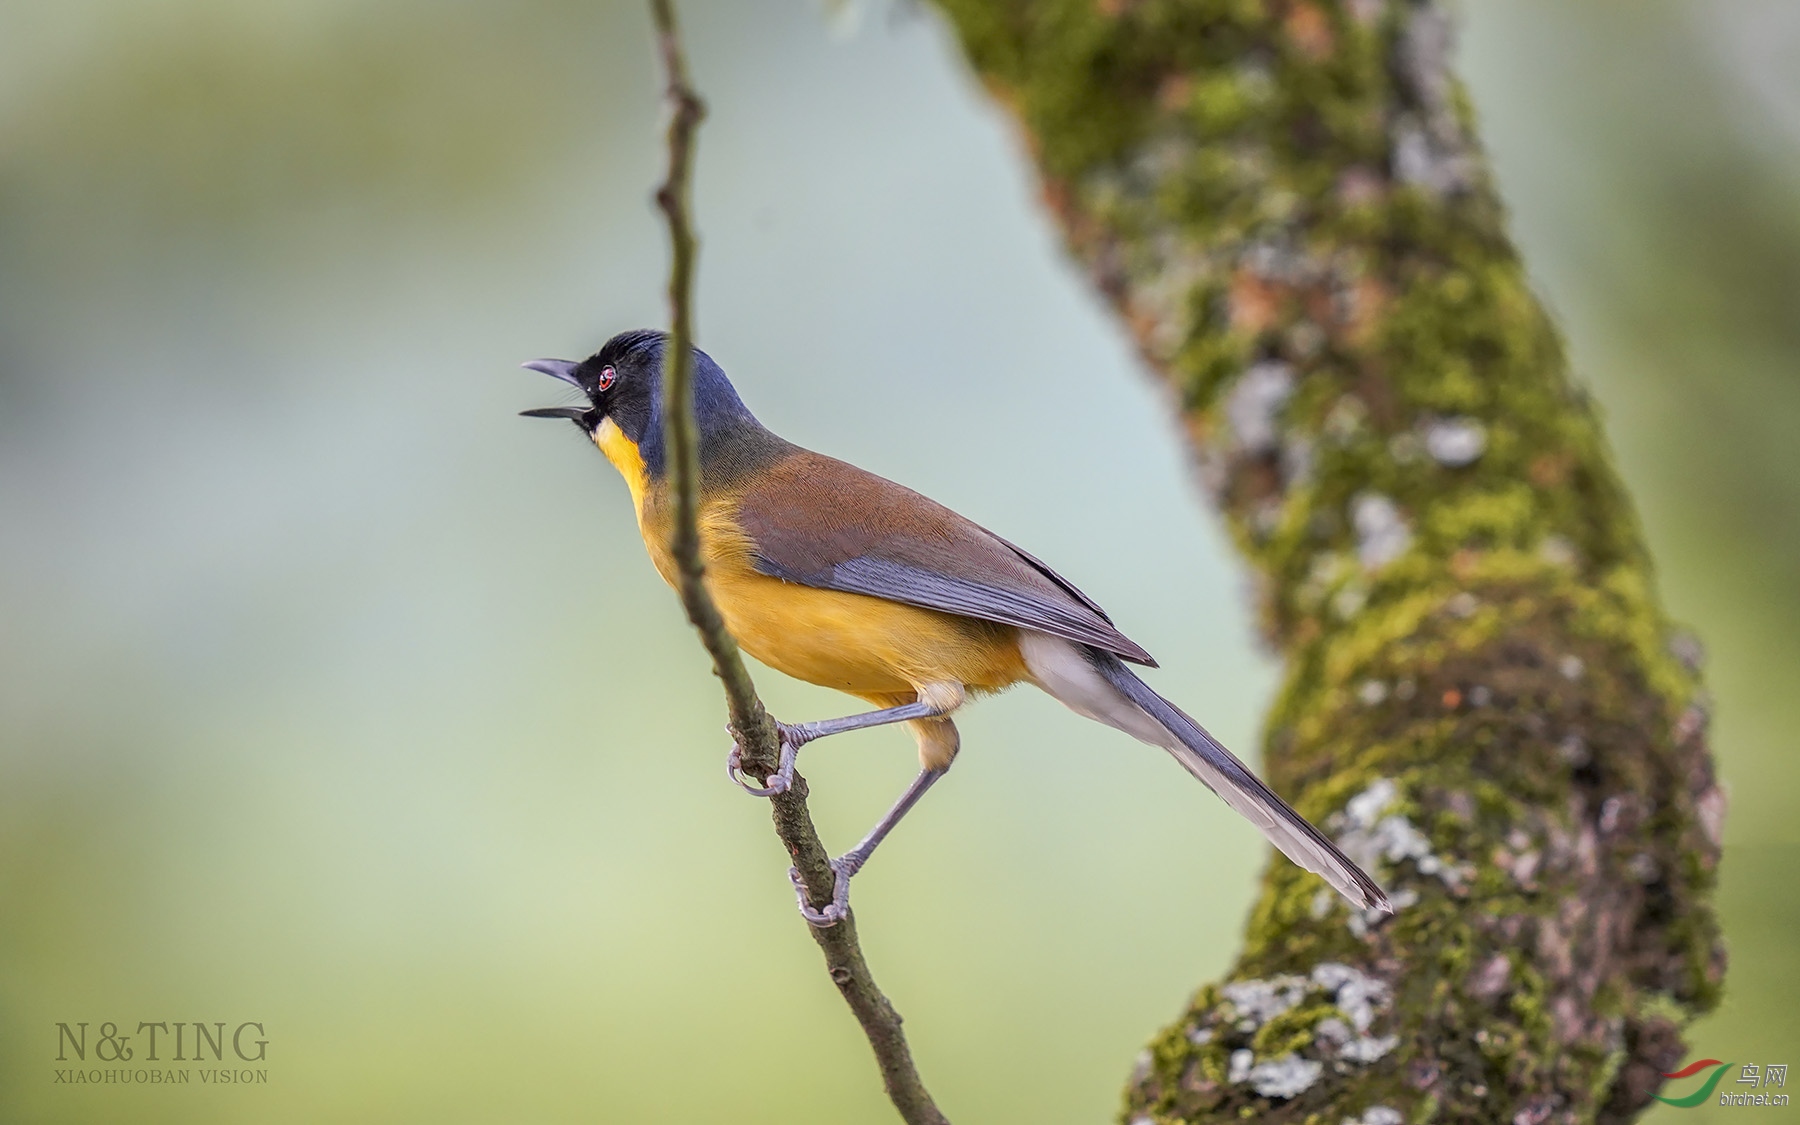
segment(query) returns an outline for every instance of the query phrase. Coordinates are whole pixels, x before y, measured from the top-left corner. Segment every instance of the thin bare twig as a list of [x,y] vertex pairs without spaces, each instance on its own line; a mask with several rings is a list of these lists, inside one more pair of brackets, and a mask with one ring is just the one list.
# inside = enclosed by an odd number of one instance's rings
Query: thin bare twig
[[[681,601],[711,657],[725,691],[733,734],[742,746],[744,772],[764,778],[777,767],[779,745],[776,730],[756,692],[736,645],[705,585],[698,526],[700,467],[692,388],[693,373],[691,291],[697,245],[688,211],[695,131],[706,110],[689,82],[672,0],[650,0],[672,113],[667,136],[669,158],[666,177],[655,195],[670,231],[673,259],[669,285],[672,327],[664,370],[664,427],[675,507],[671,549],[677,565]],[[808,927],[823,952],[829,974],[865,1031],[894,1106],[909,1125],[948,1125],[917,1073],[895,1009],[876,985],[858,943],[853,914],[827,929]],[[770,799],[774,824],[816,908],[831,902],[835,876],[807,808],[806,780],[796,772],[791,789]]]

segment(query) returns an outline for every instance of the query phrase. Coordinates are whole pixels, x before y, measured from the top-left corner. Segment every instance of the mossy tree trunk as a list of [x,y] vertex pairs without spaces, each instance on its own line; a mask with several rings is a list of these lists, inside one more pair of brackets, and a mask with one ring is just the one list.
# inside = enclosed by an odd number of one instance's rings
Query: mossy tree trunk
[[1276,856],[1227,982],[1202,986],[1178,1021],[1157,1036],[1125,1092],[1130,1121],[1482,1122],[1619,1122],[1640,1112],[1683,1054],[1682,1025],[1717,1002],[1725,959],[1711,903],[1724,805],[1707,750],[1696,644],[1671,631],[1658,605],[1640,528],[1610,461],[1592,404],[1570,378],[1557,332],[1529,289],[1449,63],[1450,27],[1440,4],[1397,0],[939,0],[980,78],[1017,118],[1067,242],[1128,325],[1146,362],[1175,393],[1205,481],[1260,582],[1262,629],[1287,660],[1287,679],[1267,726],[1264,766],[1275,786],[1373,870],[1402,908],[1385,923],[1350,910],[1316,879]]

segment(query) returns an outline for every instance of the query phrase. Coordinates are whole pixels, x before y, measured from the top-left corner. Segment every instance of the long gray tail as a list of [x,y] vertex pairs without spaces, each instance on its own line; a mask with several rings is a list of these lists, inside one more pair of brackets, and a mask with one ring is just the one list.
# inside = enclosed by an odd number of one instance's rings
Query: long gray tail
[[1161,743],[1192,774],[1264,833],[1269,840],[1295,863],[1318,874],[1354,904],[1393,913],[1393,907],[1383,890],[1330,840],[1290,806],[1192,718],[1146,685],[1114,654],[1083,645],[1096,670],[1117,691],[1150,716],[1173,737]]

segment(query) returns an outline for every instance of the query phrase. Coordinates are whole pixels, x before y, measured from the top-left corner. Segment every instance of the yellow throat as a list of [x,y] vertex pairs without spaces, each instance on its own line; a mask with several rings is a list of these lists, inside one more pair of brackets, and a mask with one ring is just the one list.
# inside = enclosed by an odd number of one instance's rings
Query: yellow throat
[[611,418],[606,418],[593,435],[594,442],[625,480],[641,526],[643,519],[644,499],[648,482],[646,465],[637,445],[628,438]]

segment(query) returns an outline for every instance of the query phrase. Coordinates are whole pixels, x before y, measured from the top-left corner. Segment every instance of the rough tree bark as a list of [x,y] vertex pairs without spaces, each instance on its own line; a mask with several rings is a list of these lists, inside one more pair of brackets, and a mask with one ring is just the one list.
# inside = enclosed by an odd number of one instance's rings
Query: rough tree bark
[[1287,679],[1267,724],[1264,764],[1274,785],[1369,865],[1402,908],[1388,923],[1361,916],[1278,855],[1267,872],[1238,963],[1154,1040],[1125,1091],[1127,1121],[1490,1122],[1615,1122],[1637,1114],[1683,1054],[1682,1025],[1717,1002],[1725,957],[1711,903],[1724,805],[1707,749],[1697,647],[1664,620],[1634,510],[1612,468],[1592,403],[1570,379],[1557,332],[1529,289],[1473,131],[1471,108],[1449,69],[1450,27],[1442,5],[1410,0],[939,0],[981,80],[1018,120],[1067,243],[1129,326],[1146,363],[1173,391],[1205,481],[1260,582],[1261,627],[1286,659]]

